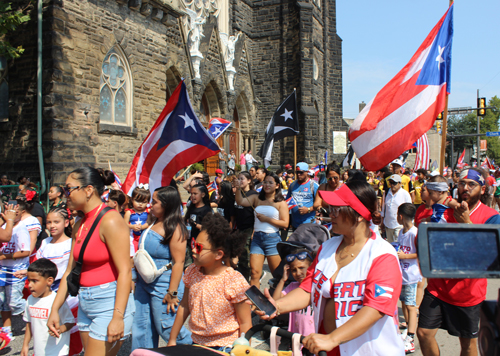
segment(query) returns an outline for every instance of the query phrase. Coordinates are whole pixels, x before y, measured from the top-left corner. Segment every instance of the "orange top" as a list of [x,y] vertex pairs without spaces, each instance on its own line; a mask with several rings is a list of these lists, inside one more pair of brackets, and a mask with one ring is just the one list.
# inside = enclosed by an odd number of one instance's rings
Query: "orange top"
[[194,343],[206,346],[226,346],[231,345],[239,337],[239,324],[236,315],[235,309],[233,304],[242,302],[247,299],[245,292],[249,288],[249,284],[241,274],[230,267],[217,276],[204,275],[196,265],[192,264],[186,270],[183,279],[186,288],[189,288],[189,306],[190,314],[189,327],[192,333],[192,339]]
[[[94,231],[87,245],[84,253],[82,271],[79,284],[83,287],[90,287],[112,282],[117,280],[118,274],[106,244],[101,241],[99,232],[102,219],[100,220]],[[86,214],[76,235],[76,240],[73,253],[73,257],[77,262],[82,245],[99,212],[107,206],[102,204]]]

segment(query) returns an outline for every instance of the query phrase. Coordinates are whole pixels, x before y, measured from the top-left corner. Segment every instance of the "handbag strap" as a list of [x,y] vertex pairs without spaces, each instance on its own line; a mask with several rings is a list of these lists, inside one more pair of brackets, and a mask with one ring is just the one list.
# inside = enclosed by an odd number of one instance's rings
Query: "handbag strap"
[[139,249],[144,249],[144,246],[147,235],[149,231],[152,227],[156,221],[156,219],[145,231],[141,236],[141,240],[140,242]]
[[82,245],[79,256],[78,260],[75,262],[82,264],[83,258],[84,253],[87,245],[94,231],[101,219],[108,211],[113,210],[111,207],[104,207],[106,208],[102,209],[98,216],[97,216]]

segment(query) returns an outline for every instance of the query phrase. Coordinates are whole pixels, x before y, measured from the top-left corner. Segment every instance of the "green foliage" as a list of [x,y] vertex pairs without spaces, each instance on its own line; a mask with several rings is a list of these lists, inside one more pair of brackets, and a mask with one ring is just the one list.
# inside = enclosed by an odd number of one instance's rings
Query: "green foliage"
[[239,164],[235,164],[235,170],[236,172],[240,172],[241,170],[241,165]]
[[11,3],[4,2],[0,2],[0,57],[4,57],[8,59],[19,58],[24,51],[22,46],[15,47],[11,45],[7,38],[7,34],[15,31],[19,25],[26,22],[30,20],[30,16],[22,12],[28,8],[26,8],[23,10],[13,10]]
[[[448,118],[448,133],[456,135],[473,134],[477,132],[477,117],[475,113],[459,116],[453,115]],[[494,131],[499,131],[500,103],[500,98],[495,96],[489,100],[488,106],[497,108],[492,110],[488,109],[485,116],[480,121],[480,132],[483,133]],[[487,141],[487,156],[495,161],[500,162],[500,137],[488,137],[484,136],[480,138]],[[455,155],[453,165],[456,164],[457,155],[460,155],[464,148],[471,148],[478,138],[474,137],[466,137],[464,138],[455,138],[454,143]],[[446,150],[449,158],[451,156],[451,144],[448,144]]]
[[191,168],[197,170],[195,171],[201,172],[205,171],[203,164],[199,163],[196,163],[192,165]]

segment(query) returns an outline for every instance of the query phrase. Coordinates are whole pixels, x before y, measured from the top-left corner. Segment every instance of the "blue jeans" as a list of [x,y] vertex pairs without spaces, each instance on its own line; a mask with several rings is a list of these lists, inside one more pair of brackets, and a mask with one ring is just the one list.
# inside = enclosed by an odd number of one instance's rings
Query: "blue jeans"
[[25,310],[26,301],[23,297],[23,291],[25,284],[25,280],[21,280],[21,281],[11,284],[0,287],[0,311],[4,312],[11,311],[13,315],[18,315],[24,312]]
[[[168,343],[170,333],[177,313],[171,312],[167,313],[167,304],[163,304],[163,299],[169,288],[164,287],[159,290],[160,284],[156,281],[150,284],[146,284],[139,275],[135,291],[135,300],[136,312],[132,328],[132,350],[139,348],[157,348],[159,344],[159,335]],[[192,345],[191,333],[183,326],[177,338],[177,344],[185,344]],[[181,301],[183,294],[183,286],[181,282],[178,289],[178,297]]]

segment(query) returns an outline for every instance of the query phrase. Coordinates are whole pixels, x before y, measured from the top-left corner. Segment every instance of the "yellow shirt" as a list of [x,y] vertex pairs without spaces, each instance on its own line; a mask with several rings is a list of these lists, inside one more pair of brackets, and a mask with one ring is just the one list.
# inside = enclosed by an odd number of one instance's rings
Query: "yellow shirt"
[[421,181],[417,180],[413,182],[413,186],[415,191],[415,197],[414,204],[422,204],[423,202],[421,198],[421,191],[422,187],[424,184],[424,182],[419,182]]

